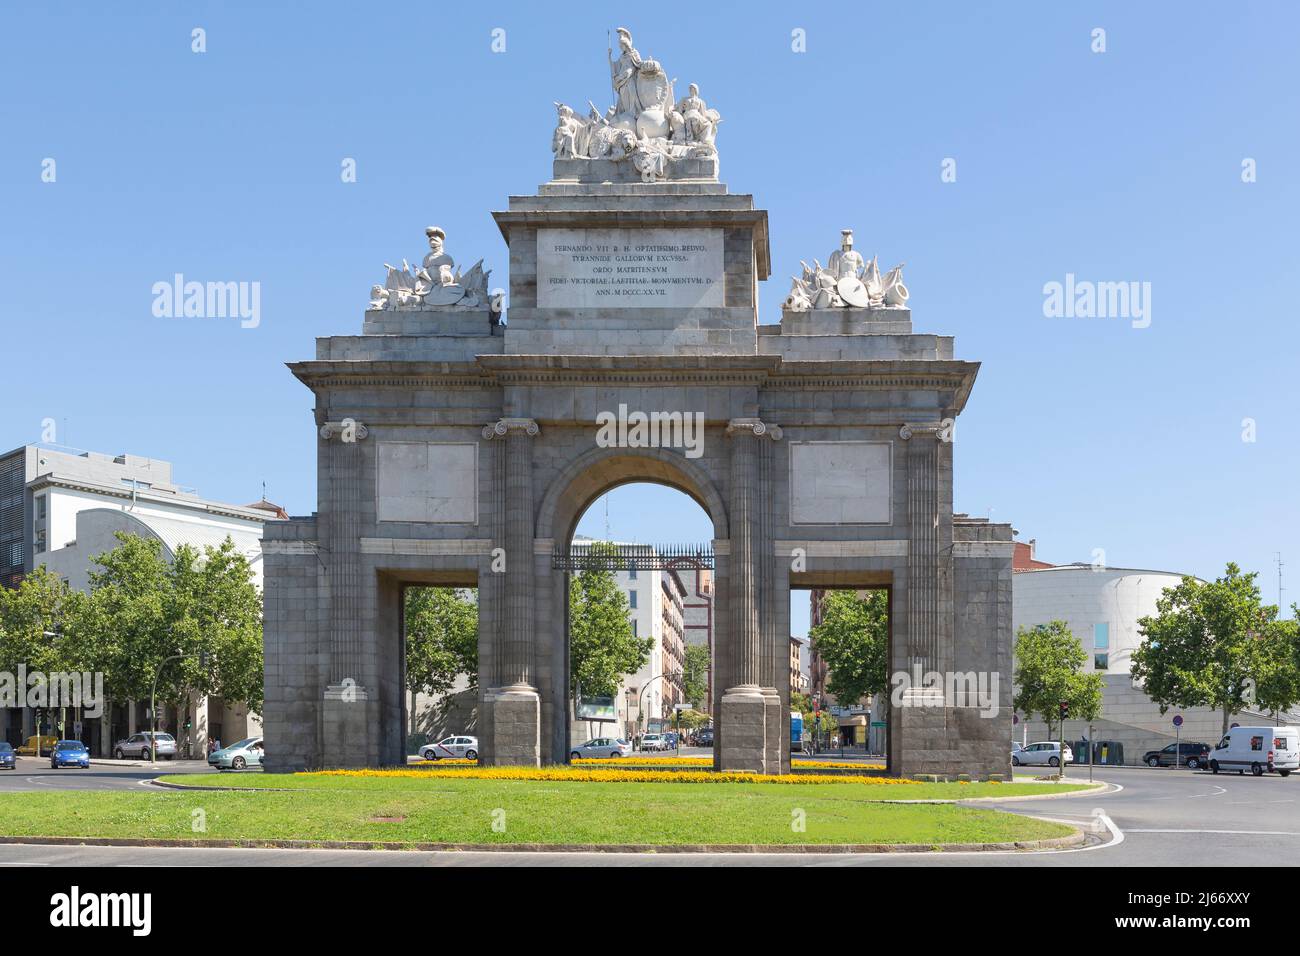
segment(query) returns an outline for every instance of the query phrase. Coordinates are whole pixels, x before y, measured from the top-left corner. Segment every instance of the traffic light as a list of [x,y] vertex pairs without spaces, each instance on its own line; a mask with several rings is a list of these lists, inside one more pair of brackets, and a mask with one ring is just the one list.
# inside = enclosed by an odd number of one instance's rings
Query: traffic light
[[1068,718],[1069,712],[1069,704],[1063,701],[1059,703],[1059,711],[1060,719],[1064,720]]

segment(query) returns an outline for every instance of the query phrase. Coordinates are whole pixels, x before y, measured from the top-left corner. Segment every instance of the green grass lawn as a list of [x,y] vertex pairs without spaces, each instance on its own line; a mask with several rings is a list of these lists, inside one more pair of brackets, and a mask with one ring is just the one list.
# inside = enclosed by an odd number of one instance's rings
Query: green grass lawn
[[[545,782],[453,779],[433,774],[427,779],[312,778],[283,775],[203,775],[202,781],[230,786],[289,787],[286,791],[28,792],[0,793],[0,835],[176,839],[216,839],[443,843],[712,844],[876,843],[925,845],[1041,839],[1068,835],[1066,826],[1002,812],[949,805],[903,805],[878,802],[885,797],[919,798],[934,785],[879,788],[853,784],[799,785]],[[1023,788],[1003,783],[1000,790],[1009,795]],[[791,823],[801,817],[807,826],[801,833]],[[493,820],[504,820],[504,833],[493,830]],[[196,783],[194,776],[170,778],[181,783]],[[977,785],[962,786],[963,796]],[[199,819],[207,829],[194,829]]]

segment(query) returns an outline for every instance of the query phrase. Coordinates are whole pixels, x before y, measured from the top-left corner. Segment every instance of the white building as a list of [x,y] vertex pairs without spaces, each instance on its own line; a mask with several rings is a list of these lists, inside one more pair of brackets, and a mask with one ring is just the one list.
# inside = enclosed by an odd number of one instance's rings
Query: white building
[[[593,737],[620,737],[629,739],[639,732],[654,732],[670,729],[672,706],[682,700],[682,674],[685,656],[685,605],[690,593],[677,570],[646,569],[631,561],[627,567],[613,572],[617,584],[627,597],[630,622],[637,637],[654,639],[646,663],[634,674],[626,675],[614,699],[616,718],[613,723],[574,719],[571,731],[572,743],[581,743]],[[575,547],[592,543],[593,539],[575,535]]]
[[[249,562],[257,589],[262,587],[262,524],[287,517],[281,509],[263,500],[246,507],[211,501],[173,482],[171,463],[132,455],[110,455],[29,444],[0,456],[0,585],[15,587],[25,574],[42,565],[77,589],[87,590],[95,556],[118,547],[117,531],[160,540],[164,557],[170,560],[181,545],[218,547],[228,536]],[[192,753],[204,753],[209,735],[228,743],[261,730],[260,719],[241,705],[199,698],[190,704],[188,735],[183,732],[181,715],[160,712],[158,724],[182,739],[187,736]],[[96,756],[108,755],[113,741],[148,727],[147,702],[118,702],[99,720],[85,723],[81,736]],[[35,713],[29,708],[0,709],[0,736],[15,744],[35,732]]]
[[[1203,708],[1171,709],[1163,715],[1130,675],[1132,653],[1143,641],[1136,622],[1144,616],[1155,616],[1162,590],[1177,586],[1184,576],[1171,572],[1074,564],[1017,569],[1013,577],[1012,630],[1064,620],[1088,654],[1087,670],[1105,675],[1102,715],[1094,724],[1093,740],[1122,742],[1126,764],[1138,763],[1146,751],[1159,749],[1177,740],[1215,745],[1220,736],[1223,714]],[[1017,742],[1045,739],[1047,731],[1042,721],[1027,721],[1018,713]],[[1274,723],[1273,715],[1247,711],[1231,718],[1238,723]],[[1085,722],[1066,720],[1066,741],[1083,739],[1088,733]],[[1178,714],[1184,720],[1177,731],[1172,720]]]

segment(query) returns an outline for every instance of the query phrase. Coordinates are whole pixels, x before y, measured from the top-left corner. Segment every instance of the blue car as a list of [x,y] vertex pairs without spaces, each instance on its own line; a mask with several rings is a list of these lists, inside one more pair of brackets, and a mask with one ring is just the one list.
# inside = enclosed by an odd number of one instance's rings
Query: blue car
[[12,745],[7,742],[0,741],[0,769],[15,769],[15,754]]
[[67,740],[61,740],[55,746],[51,754],[51,769],[58,769],[65,766],[76,766],[85,769],[90,768],[90,755],[88,750],[81,741]]

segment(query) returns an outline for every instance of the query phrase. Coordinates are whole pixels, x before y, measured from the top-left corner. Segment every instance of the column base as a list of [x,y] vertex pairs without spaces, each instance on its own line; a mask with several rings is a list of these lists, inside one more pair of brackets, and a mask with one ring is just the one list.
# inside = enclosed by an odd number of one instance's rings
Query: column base
[[992,715],[980,708],[950,706],[945,702],[941,690],[915,689],[905,692],[901,705],[892,709],[891,740],[897,743],[897,756],[891,763],[891,772],[904,777],[925,774],[953,779],[959,774],[968,774],[973,779],[986,779],[992,774],[1001,774],[1010,779],[1009,745],[1011,730],[1009,716],[1004,709]]
[[721,735],[720,769],[724,771],[746,771],[758,773],[776,772],[780,762],[769,763],[768,736],[768,699],[761,688],[756,685],[741,685],[724,692],[720,705]]
[[504,687],[484,689],[479,710],[480,763],[489,766],[540,766],[540,696],[536,688],[526,684],[517,684]]
[[362,687],[349,683],[326,687],[321,709],[321,755],[324,768],[353,768],[374,767],[380,765],[379,744],[377,738],[379,723],[379,702]]

